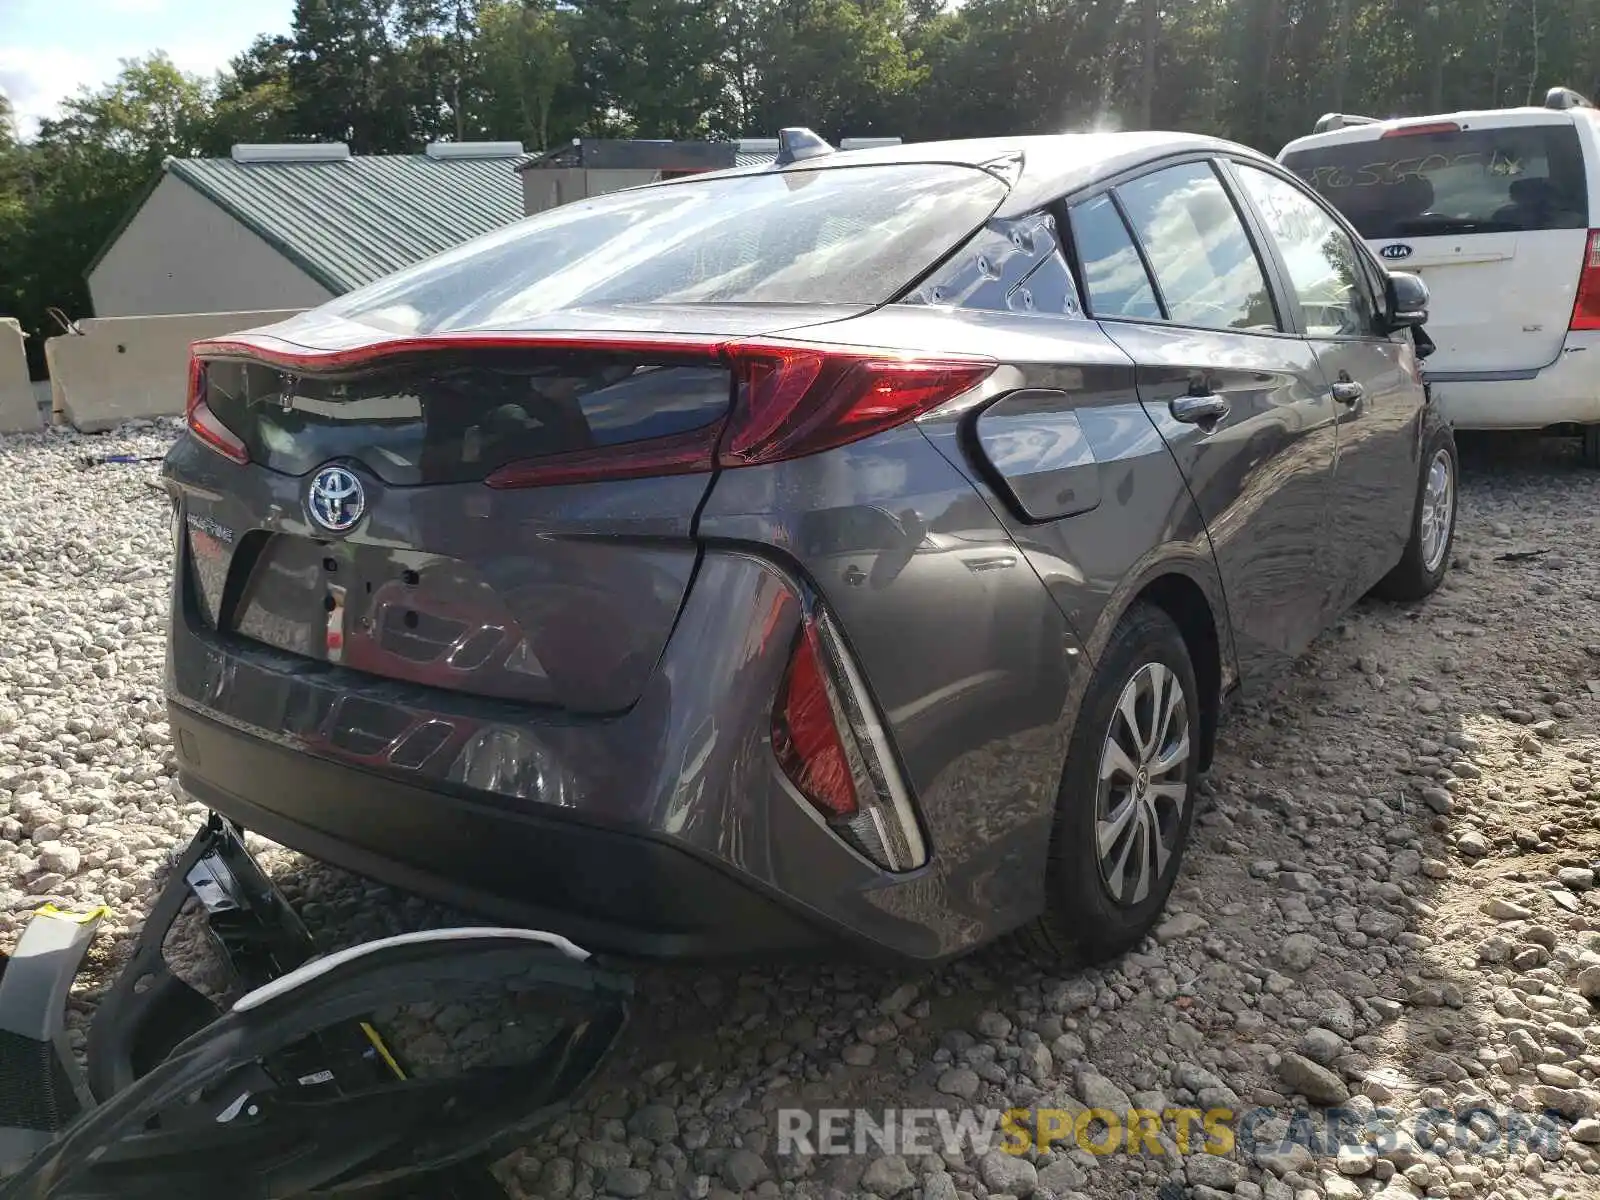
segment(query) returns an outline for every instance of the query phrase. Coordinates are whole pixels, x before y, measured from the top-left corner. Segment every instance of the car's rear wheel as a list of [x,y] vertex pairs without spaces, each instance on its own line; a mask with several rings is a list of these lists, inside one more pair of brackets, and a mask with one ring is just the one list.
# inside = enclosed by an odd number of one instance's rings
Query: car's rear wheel
[[1403,602],[1420,600],[1433,593],[1441,584],[1449,566],[1456,528],[1459,460],[1453,435],[1448,428],[1439,428],[1425,443],[1411,535],[1401,560],[1372,591],[1380,599]]
[[1140,604],[1123,616],[1096,668],[1081,706],[1059,792],[1048,866],[1046,911],[1019,934],[1023,946],[1042,963],[1106,960],[1132,949],[1145,937],[1161,913],[1177,875],[1190,834],[1201,755],[1201,704],[1193,666],[1177,624],[1160,608]]

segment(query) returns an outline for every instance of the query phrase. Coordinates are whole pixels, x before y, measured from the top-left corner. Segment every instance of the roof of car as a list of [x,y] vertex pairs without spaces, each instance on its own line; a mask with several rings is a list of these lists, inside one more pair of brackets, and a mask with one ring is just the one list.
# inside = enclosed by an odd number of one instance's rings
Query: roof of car
[[[1169,131],[1072,133],[923,142],[859,149],[802,161],[784,169],[792,170],[904,163],[948,163],[977,166],[1020,154],[1022,166],[1014,186],[996,214],[1003,217],[1025,213],[1061,196],[1155,159],[1184,153],[1225,151],[1271,162],[1269,158],[1241,145],[1208,136]],[[720,175],[758,174],[774,168],[728,170]]]
[[1340,142],[1374,140],[1387,130],[1402,126],[1448,122],[1477,127],[1511,124],[1545,124],[1572,123],[1581,115],[1592,121],[1600,117],[1600,110],[1582,107],[1563,109],[1535,105],[1493,109],[1460,110],[1456,112],[1400,116],[1378,119],[1358,119],[1337,128],[1307,134],[1292,140],[1284,146],[1280,154],[1313,146]]

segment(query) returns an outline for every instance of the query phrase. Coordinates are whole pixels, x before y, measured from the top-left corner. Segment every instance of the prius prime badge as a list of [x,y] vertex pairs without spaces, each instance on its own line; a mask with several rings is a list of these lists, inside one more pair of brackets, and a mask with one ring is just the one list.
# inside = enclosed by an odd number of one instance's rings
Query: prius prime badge
[[361,520],[366,510],[366,498],[364,489],[358,477],[348,469],[340,466],[327,466],[316,472],[312,479],[307,493],[306,504],[309,515],[316,524],[331,532],[342,533],[349,531]]

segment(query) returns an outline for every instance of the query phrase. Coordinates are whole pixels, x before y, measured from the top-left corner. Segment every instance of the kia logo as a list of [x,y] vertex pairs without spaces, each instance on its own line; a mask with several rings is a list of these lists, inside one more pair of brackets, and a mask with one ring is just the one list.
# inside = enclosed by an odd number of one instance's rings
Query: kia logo
[[1390,244],[1380,250],[1380,256],[1388,260],[1398,260],[1408,258],[1413,252],[1413,247],[1403,244]]

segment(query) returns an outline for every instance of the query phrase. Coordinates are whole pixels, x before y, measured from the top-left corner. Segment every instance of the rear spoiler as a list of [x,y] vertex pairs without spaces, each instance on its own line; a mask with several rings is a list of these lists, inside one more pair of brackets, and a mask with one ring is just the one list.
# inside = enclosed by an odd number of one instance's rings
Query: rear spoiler
[[[1544,107],[1556,111],[1566,111],[1577,108],[1595,108],[1594,104],[1585,96],[1575,90],[1561,86],[1550,88],[1544,100]],[[1355,126],[1383,123],[1381,119],[1357,114],[1326,113],[1315,122],[1312,132],[1318,134]]]
[[1557,86],[1548,91],[1544,103],[1546,107],[1554,110],[1563,111],[1575,108],[1593,108],[1594,106],[1588,98],[1574,90],[1565,87]]
[[1313,126],[1313,133],[1319,134],[1353,126],[1377,124],[1381,123],[1380,119],[1354,114],[1328,113],[1319,118]]

